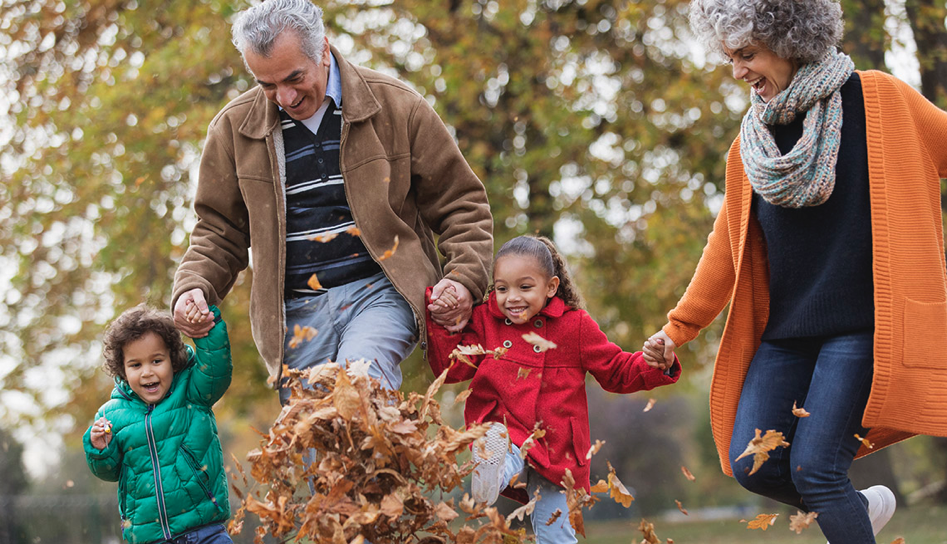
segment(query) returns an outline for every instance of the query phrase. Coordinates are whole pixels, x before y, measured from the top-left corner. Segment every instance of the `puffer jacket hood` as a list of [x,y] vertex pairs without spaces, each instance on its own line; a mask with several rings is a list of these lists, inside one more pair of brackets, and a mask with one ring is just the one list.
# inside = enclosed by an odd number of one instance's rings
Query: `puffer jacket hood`
[[195,339],[196,351],[187,345],[188,363],[185,369],[175,374],[167,395],[157,404],[149,405],[135,394],[126,380],[117,378],[109,401],[100,408],[93,421],[105,416],[112,424],[112,438],[105,449],[99,450],[91,445],[91,425],[83,437],[87,463],[94,474],[105,481],[118,481],[118,496],[124,539],[131,543],[163,542],[199,526],[226,521],[230,516],[227,482],[223,466],[223,457],[212,407],[228,388],[232,377],[231,353],[227,330],[216,307],[211,307],[217,322],[206,338]]

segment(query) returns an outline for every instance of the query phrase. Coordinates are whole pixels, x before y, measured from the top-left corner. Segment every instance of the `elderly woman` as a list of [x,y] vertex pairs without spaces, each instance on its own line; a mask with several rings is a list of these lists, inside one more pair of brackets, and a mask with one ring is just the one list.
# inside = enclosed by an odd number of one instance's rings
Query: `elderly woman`
[[[895,511],[894,495],[882,485],[856,492],[847,475],[852,459],[916,434],[947,435],[947,283],[940,198],[940,177],[947,177],[947,116],[908,85],[884,73],[855,71],[851,59],[835,49],[843,28],[839,3],[829,0],[695,0],[691,6],[691,26],[706,45],[731,61],[734,77],[749,84],[751,104],[726,164],[726,198],[690,284],[664,327],[645,343],[645,352],[669,351],[693,339],[730,303],[729,317],[720,343],[710,393],[712,428],[723,471],[754,492],[813,513],[831,544],[870,543]],[[779,430],[791,446],[776,448],[758,471],[752,472],[753,456],[737,460],[758,431]],[[803,406],[810,415],[792,409]]]

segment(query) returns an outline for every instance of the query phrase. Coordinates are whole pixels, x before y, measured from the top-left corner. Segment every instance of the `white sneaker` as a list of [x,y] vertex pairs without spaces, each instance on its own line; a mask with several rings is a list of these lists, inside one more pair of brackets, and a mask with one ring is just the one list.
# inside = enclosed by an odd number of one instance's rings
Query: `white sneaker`
[[888,487],[881,485],[876,485],[860,491],[868,501],[868,513],[871,523],[874,536],[879,533],[892,517],[896,508],[896,499],[894,494]]
[[502,423],[493,422],[483,438],[483,448],[476,441],[473,446],[473,457],[478,463],[472,475],[471,486],[472,498],[476,501],[492,505],[497,499],[501,490],[505,488],[504,475],[506,456],[509,451],[509,435],[507,429]]
[[876,536],[893,516],[896,508],[896,499],[894,494],[888,487],[881,485],[876,485],[860,491],[868,500],[868,511],[872,526],[873,532]]

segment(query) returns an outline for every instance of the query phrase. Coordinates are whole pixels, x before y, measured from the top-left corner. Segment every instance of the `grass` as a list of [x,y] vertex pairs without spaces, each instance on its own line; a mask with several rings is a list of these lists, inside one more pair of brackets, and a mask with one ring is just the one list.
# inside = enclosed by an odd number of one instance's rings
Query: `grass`
[[[654,525],[655,532],[662,542],[669,538],[676,544],[731,544],[735,543],[772,544],[825,544],[826,540],[815,524],[798,535],[788,529],[790,513],[781,512],[775,524],[766,531],[748,530],[745,524],[736,520],[681,523],[663,522],[658,519],[649,519]],[[899,537],[904,537],[906,544],[947,544],[947,506],[918,505],[910,507],[899,507],[894,517],[877,537],[878,544],[888,544]],[[643,535],[637,530],[639,519],[633,523],[615,521],[586,523],[587,540],[580,539],[580,543],[591,544],[640,544]]]

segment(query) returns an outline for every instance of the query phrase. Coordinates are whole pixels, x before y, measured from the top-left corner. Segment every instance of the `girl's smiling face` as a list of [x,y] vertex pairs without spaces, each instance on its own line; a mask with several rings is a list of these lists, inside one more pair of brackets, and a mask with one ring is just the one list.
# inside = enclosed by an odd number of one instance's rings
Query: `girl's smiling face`
[[148,332],[139,338],[129,342],[123,346],[124,365],[125,377],[133,391],[148,404],[155,404],[163,399],[169,390],[173,379],[173,373],[172,362],[168,348],[162,338],[154,332]]
[[767,102],[789,86],[797,69],[796,63],[791,60],[780,57],[768,48],[762,45],[752,44],[736,50],[724,49],[732,66],[734,78],[747,82],[763,101]]
[[528,256],[510,254],[499,258],[494,265],[494,285],[499,309],[511,321],[518,324],[524,323],[540,312],[550,298],[556,294],[559,284],[559,279],[556,275],[550,278],[546,276],[536,259]]

